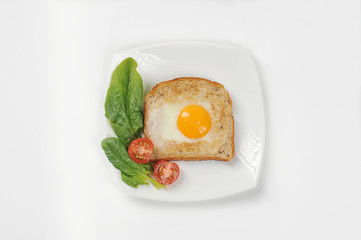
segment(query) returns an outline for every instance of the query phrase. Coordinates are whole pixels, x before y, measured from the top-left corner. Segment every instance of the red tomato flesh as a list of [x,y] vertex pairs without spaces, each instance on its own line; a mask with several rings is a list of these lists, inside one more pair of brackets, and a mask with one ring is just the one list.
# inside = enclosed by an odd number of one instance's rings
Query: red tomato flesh
[[153,144],[150,139],[144,138],[140,138],[131,142],[128,149],[128,153],[132,160],[136,162],[137,163],[144,164],[149,162],[150,161],[152,152],[154,148]]
[[165,160],[161,160],[155,165],[154,170],[154,176],[158,182],[162,184],[167,185],[174,183],[177,179],[179,175],[180,169],[179,171],[179,167],[176,163],[172,162],[169,162]]

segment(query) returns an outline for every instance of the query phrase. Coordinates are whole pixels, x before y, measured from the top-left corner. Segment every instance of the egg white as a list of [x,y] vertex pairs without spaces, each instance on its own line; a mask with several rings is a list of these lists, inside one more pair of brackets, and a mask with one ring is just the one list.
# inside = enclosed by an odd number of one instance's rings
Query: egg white
[[154,111],[150,112],[148,115],[147,126],[149,135],[151,136],[154,144],[159,146],[163,144],[167,141],[175,141],[176,143],[187,142],[191,142],[204,141],[211,142],[213,138],[212,133],[212,126],[207,135],[201,138],[194,139],[188,138],[182,134],[179,130],[177,124],[178,118],[180,113],[183,108],[189,105],[198,105],[206,109],[210,115],[212,120],[212,109],[210,104],[206,103],[182,102],[184,103],[166,103]]

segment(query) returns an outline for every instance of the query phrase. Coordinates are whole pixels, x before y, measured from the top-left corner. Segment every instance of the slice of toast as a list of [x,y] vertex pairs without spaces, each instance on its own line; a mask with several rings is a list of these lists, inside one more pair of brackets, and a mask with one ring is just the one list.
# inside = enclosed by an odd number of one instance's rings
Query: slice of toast
[[[228,161],[232,159],[234,155],[234,122],[232,114],[232,100],[222,84],[205,79],[192,77],[183,77],[167,81],[162,82],[153,87],[151,91],[145,96],[144,117],[144,129],[145,137],[149,138],[154,143],[154,148],[151,161],[166,160],[215,160]],[[211,116],[211,121],[212,125],[207,135],[201,138],[195,139],[190,139],[184,136],[177,128],[177,118],[182,107],[195,104],[205,108]]]

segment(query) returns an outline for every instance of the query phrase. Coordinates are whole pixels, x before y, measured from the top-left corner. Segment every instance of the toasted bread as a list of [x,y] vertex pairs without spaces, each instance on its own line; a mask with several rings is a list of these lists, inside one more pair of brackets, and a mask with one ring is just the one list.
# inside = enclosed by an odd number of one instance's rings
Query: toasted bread
[[[232,159],[234,155],[234,122],[232,114],[232,101],[223,85],[219,83],[205,79],[192,77],[184,77],[162,82],[153,87],[151,91],[145,96],[144,117],[144,130],[145,136],[154,142],[154,152],[153,150],[151,161],[166,160],[185,160],[189,161],[200,160],[215,160],[228,161]],[[198,139],[189,139],[185,137],[174,137],[178,134],[181,134],[178,129],[170,131],[163,129],[167,124],[163,121],[171,121],[172,128],[176,128],[176,121],[172,120],[165,120],[168,116],[156,116],[163,113],[164,106],[171,105],[175,109],[178,109],[173,106],[183,106],[187,104],[198,104],[204,106],[211,116],[212,127],[206,136]],[[172,132],[169,136],[168,132]]]

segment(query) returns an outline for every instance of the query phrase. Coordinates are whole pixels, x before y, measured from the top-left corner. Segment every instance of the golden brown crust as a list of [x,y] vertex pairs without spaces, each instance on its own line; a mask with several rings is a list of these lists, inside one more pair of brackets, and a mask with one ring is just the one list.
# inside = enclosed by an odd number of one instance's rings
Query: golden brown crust
[[[153,104],[151,106],[156,108],[157,101],[151,101],[151,98],[160,97],[166,102],[175,100],[171,97],[178,94],[181,94],[181,89],[174,87],[169,87],[178,83],[182,85],[188,84],[186,88],[192,91],[197,92],[198,82],[201,82],[205,84],[210,88],[214,87],[217,91],[221,91],[224,96],[225,94],[226,103],[221,103],[226,105],[232,109],[232,101],[227,92],[222,84],[206,79],[195,77],[182,77],[159,83],[153,87],[151,91],[145,96],[144,115],[144,132],[146,137],[152,139],[148,131],[148,126],[147,126],[149,114],[149,104]],[[168,160],[184,160],[188,161],[203,160],[214,160],[227,161],[231,160],[234,156],[234,120],[231,112],[227,114],[227,117],[231,119],[230,127],[231,129],[231,137],[230,142],[226,148],[229,149],[228,151],[227,157],[223,156],[218,156],[214,154],[206,156],[195,156],[198,154],[194,154],[194,156],[185,156],[176,154],[183,151],[189,151],[190,147],[194,149],[197,144],[195,143],[188,146],[187,143],[177,144],[173,144],[169,149],[173,149],[171,147],[179,151],[174,151],[174,156],[165,156],[159,157],[153,155],[151,161]],[[162,88],[167,89],[168,86],[171,90],[173,95],[168,96],[162,93]],[[224,112],[219,113],[224,117]]]

